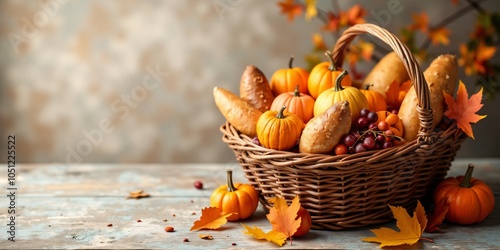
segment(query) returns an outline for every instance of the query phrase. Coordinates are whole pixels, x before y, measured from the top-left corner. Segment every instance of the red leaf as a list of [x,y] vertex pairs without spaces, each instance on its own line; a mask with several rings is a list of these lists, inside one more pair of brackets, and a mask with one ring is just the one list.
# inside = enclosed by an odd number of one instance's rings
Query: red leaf
[[426,232],[432,233],[437,231],[441,231],[441,229],[437,226],[441,225],[441,224],[445,217],[449,209],[449,206],[446,199],[443,199],[437,204],[432,215],[429,216],[429,218],[427,226],[425,229]]

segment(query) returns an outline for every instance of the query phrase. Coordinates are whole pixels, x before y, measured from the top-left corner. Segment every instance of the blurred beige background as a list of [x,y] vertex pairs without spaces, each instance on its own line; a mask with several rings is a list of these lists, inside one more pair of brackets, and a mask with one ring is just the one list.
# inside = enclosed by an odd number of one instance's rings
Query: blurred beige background
[[[270,77],[273,71],[287,65],[288,57],[294,53],[297,66],[305,66],[304,56],[312,49],[311,35],[323,25],[318,19],[308,22],[300,18],[291,23],[279,11],[276,1],[225,0],[145,1],[66,1],[60,0],[36,1],[0,0],[0,134],[3,141],[0,146],[0,162],[6,162],[7,150],[7,135],[16,134],[16,161],[25,163],[38,162],[77,163],[90,162],[162,162],[234,162],[234,155],[221,140],[219,126],[225,121],[213,103],[212,90],[214,86],[221,86],[237,93],[240,76],[246,65],[255,64]],[[476,140],[467,139],[459,153],[459,157],[498,157],[500,96],[493,100],[487,100],[480,114],[488,114],[487,118],[474,127]],[[432,22],[450,14],[453,8],[449,1],[420,1],[400,0],[402,12],[387,19],[383,26],[398,33],[401,23],[409,23],[411,12],[427,11]],[[474,12],[448,27],[455,31],[451,37],[452,43],[449,47],[439,46],[430,50],[434,53],[458,53],[455,41],[467,36],[473,28]],[[340,7],[347,8],[358,2],[371,11],[366,18],[369,22],[380,23],[374,14],[387,9],[385,1],[340,1]],[[486,9],[498,8],[494,0],[484,4]],[[319,6],[329,9],[332,5],[328,1],[320,2]],[[328,47],[332,47],[334,42],[332,38],[327,38]]]

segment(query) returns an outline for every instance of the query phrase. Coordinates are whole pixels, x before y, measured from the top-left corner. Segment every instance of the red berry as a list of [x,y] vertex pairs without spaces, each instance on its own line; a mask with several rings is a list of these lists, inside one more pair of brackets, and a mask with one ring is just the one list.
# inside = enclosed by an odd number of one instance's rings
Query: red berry
[[385,130],[389,129],[389,124],[385,121],[380,121],[377,125],[379,130],[381,131],[385,131]]
[[344,144],[338,144],[335,148],[335,155],[340,155],[349,153],[348,152],[348,147]]
[[194,183],[194,187],[198,189],[203,189],[203,183],[199,181],[197,181]]

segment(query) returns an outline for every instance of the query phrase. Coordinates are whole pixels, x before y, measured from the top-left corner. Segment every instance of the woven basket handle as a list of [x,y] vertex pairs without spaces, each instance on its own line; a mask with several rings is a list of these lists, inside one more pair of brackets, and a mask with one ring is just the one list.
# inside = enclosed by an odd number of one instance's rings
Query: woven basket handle
[[336,65],[340,67],[343,63],[345,51],[356,35],[368,33],[378,38],[390,46],[401,59],[415,88],[418,101],[417,110],[419,114],[420,127],[419,132],[419,136],[426,141],[426,139],[432,131],[433,118],[432,109],[430,104],[429,89],[425,79],[416,59],[414,57],[408,47],[404,44],[394,35],[385,29],[373,24],[357,24],[347,29],[338,40],[333,51],[333,59]]

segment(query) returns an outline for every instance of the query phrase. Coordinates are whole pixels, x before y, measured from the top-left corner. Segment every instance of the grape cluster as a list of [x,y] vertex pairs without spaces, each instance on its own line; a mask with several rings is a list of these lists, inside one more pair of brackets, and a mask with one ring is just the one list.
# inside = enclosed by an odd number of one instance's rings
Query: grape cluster
[[395,136],[393,131],[389,129],[389,124],[384,120],[379,121],[377,113],[364,108],[360,112],[360,116],[352,127],[350,133],[344,136],[335,148],[335,155],[359,153],[372,150],[385,149],[394,146],[395,142],[401,140],[399,137]]

